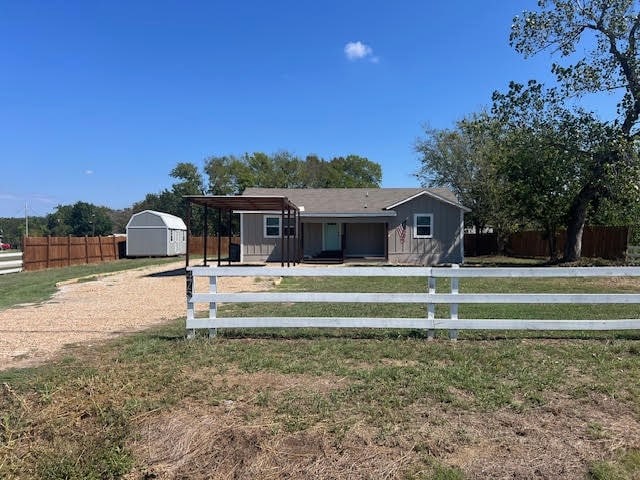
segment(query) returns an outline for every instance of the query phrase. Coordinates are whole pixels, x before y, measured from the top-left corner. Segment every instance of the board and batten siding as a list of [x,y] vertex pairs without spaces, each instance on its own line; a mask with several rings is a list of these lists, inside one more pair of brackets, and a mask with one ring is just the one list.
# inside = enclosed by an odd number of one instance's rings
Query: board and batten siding
[[347,223],[345,226],[345,233],[344,252],[345,256],[360,256],[385,257],[385,223]]
[[[396,207],[397,216],[389,220],[388,241],[388,259],[390,263],[395,263],[421,265],[432,265],[444,263],[463,263],[461,220],[461,210],[456,207],[424,195]],[[432,238],[414,238],[415,226],[415,214],[433,214]],[[404,220],[407,224],[404,244],[402,244],[399,234],[396,229]]]
[[[274,213],[243,213],[241,238],[242,246],[242,256],[243,262],[251,263],[254,262],[279,262],[281,259],[281,238],[268,238],[264,237],[264,221],[263,219],[265,215],[277,215]],[[296,239],[292,236],[289,240],[290,244],[291,259],[293,260],[296,246]],[[293,220],[293,213],[291,217]]]
[[303,253],[305,257],[312,257],[319,254],[323,250],[322,223],[303,223]]
[[[301,217],[304,247],[303,256],[314,256],[322,251],[322,223],[337,223],[345,225],[341,231],[346,235],[345,255],[359,256],[363,255],[384,256],[386,242],[388,242],[388,259],[390,263],[418,265],[433,265],[445,263],[463,263],[461,210],[457,207],[426,196],[420,196],[395,208],[396,216],[374,217]],[[264,213],[244,213],[242,223],[242,260],[247,263],[271,261],[280,262],[281,238],[264,238]],[[433,215],[432,238],[414,238],[416,213]],[[396,229],[406,219],[407,227],[404,244],[400,242],[400,237]],[[297,240],[290,238],[291,252],[295,251]],[[388,228],[385,232],[385,224]]]

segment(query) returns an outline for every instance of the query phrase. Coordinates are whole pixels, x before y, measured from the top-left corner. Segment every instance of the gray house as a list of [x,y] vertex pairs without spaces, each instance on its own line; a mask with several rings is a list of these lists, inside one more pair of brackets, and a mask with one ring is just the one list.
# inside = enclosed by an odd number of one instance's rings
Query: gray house
[[126,227],[127,238],[126,251],[126,256],[174,256],[186,253],[186,225],[182,219],[171,214],[149,210],[132,215]]
[[[462,263],[464,258],[463,239],[464,226],[463,215],[470,210],[462,205],[449,190],[440,188],[300,189],[247,188],[242,196],[284,196],[299,208],[299,218],[283,216],[281,211],[241,211],[241,262],[280,261],[282,242],[294,242],[285,248],[295,250],[297,257],[307,261],[354,259],[378,259],[391,263],[425,265],[444,263]],[[281,223],[285,223],[283,232]]]

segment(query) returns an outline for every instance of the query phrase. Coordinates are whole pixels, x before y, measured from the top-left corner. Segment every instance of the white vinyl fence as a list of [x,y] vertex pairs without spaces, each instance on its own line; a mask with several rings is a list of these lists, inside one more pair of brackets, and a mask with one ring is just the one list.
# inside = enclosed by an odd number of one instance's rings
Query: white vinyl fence
[[14,273],[21,272],[23,267],[22,252],[14,252],[10,253],[0,253],[0,275],[3,274]]
[[[459,278],[488,278],[599,277],[640,277],[640,267],[516,268],[459,268],[454,264],[452,268],[440,267],[340,267],[318,268],[301,267],[287,268],[255,267],[188,267],[187,272],[187,311],[186,328],[190,337],[194,336],[196,329],[209,329],[210,336],[215,336],[217,328],[292,327],[398,328],[427,329],[431,338],[436,329],[448,329],[450,338],[457,338],[457,329],[540,330],[609,330],[640,329],[640,307],[638,318],[601,320],[495,319],[462,319],[458,317],[458,304],[640,304],[640,293],[605,294],[557,293],[459,293]],[[217,293],[217,281],[218,277],[425,277],[425,293],[266,292],[254,293]],[[217,306],[219,302],[230,303],[274,303],[297,302],[330,303],[373,303],[424,304],[426,308],[424,318],[319,317],[218,317]],[[436,293],[437,278],[451,278],[451,293]],[[435,304],[450,304],[449,318],[435,318]],[[194,291],[196,277],[208,277],[208,292],[199,293]],[[199,303],[209,303],[207,318],[196,318],[194,306]]]

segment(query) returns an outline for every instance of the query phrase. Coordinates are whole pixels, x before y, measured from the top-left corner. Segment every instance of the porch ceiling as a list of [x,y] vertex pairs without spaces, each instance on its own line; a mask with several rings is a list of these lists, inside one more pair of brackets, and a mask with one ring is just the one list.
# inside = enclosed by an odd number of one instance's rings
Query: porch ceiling
[[244,210],[263,211],[289,209],[299,211],[299,208],[285,196],[221,196],[192,195],[184,197],[189,203],[207,207],[220,208],[226,210]]

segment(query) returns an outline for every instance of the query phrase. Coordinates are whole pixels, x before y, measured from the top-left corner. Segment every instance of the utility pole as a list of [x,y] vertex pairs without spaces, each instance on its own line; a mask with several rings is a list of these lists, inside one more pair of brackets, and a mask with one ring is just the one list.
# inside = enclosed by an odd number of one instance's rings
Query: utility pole
[[25,201],[25,236],[28,237],[29,237],[29,232],[28,213],[28,205]]

